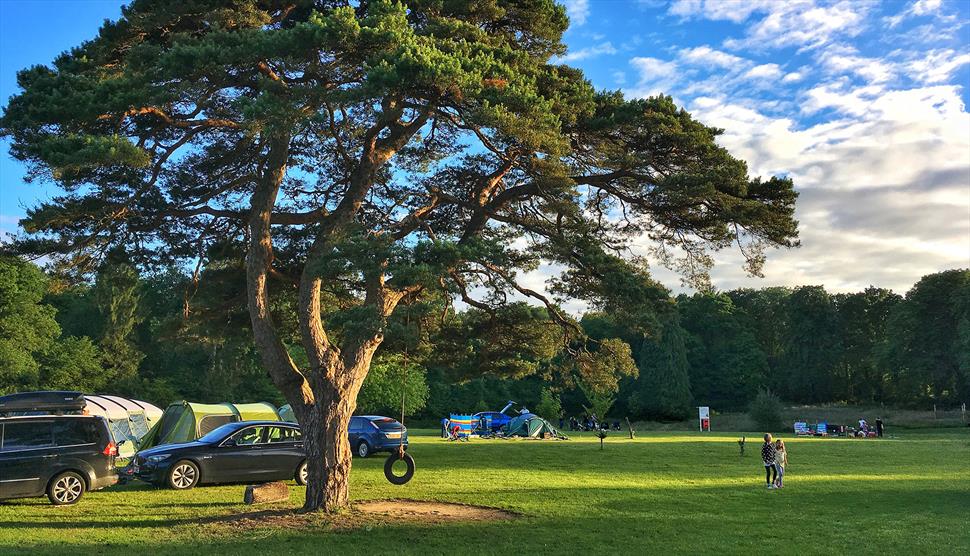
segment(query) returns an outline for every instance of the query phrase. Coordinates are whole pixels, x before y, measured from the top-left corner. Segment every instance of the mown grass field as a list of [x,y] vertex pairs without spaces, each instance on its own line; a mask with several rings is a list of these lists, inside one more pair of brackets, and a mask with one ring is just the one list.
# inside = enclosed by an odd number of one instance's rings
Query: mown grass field
[[[161,490],[138,484],[90,493],[76,506],[57,509],[41,499],[0,502],[0,553],[5,554],[265,554],[313,553],[326,554],[627,554],[709,553],[714,554],[970,554],[970,429],[926,431],[906,431],[893,440],[789,439],[790,462],[785,490],[769,491],[764,486],[757,434],[748,434],[747,456],[738,457],[737,434],[645,433],[632,442],[619,433],[611,433],[602,452],[591,434],[565,442],[479,440],[466,443],[443,442],[430,431],[412,431],[412,450],[419,468],[414,480],[401,488],[384,481],[381,456],[355,461],[351,495],[356,499],[405,498],[458,502],[504,508],[522,515],[510,522],[429,524],[372,521],[358,527],[332,527],[326,518],[301,527],[240,526],[219,518],[255,510],[241,503],[244,486],[201,487],[188,492]],[[301,488],[291,486],[291,508],[303,502]]]

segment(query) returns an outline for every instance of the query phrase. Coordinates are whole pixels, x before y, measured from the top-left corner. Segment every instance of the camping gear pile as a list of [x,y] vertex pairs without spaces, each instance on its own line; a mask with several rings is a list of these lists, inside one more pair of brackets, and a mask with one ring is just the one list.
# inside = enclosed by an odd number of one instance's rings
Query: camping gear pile
[[522,408],[517,415],[510,415],[506,413],[516,402],[510,401],[500,412],[488,411],[481,412],[474,414],[451,414],[441,421],[441,437],[455,441],[466,441],[472,437],[487,438],[509,438],[552,439],[569,440],[566,436],[559,431],[547,420],[531,412],[527,408]]

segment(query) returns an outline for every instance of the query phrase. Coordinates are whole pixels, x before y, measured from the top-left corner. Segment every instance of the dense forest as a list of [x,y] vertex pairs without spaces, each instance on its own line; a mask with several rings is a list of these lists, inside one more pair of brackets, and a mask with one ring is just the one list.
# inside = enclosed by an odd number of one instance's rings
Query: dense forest
[[[879,403],[902,407],[953,406],[970,399],[970,270],[951,270],[922,277],[905,295],[874,287],[855,293],[833,295],[820,286],[731,290],[670,297],[666,306],[651,305],[649,332],[632,334],[623,317],[602,312],[587,312],[577,323],[591,339],[617,353],[628,351],[631,358],[599,359],[596,365],[576,365],[562,328],[542,309],[522,303],[491,313],[472,308],[457,311],[445,302],[416,304],[394,314],[385,343],[359,397],[359,411],[399,413],[402,388],[406,388],[407,414],[429,418],[455,411],[498,409],[510,398],[548,416],[591,412],[642,419],[674,420],[686,417],[694,405],[709,405],[721,411],[743,410],[761,390],[769,390],[790,404]],[[135,396],[163,405],[181,399],[204,402],[265,400],[280,404],[284,401],[258,362],[246,310],[244,277],[236,263],[216,261],[191,274],[178,269],[143,276],[121,255],[115,255],[88,281],[51,271],[13,257],[0,257],[0,393],[34,389],[75,389]],[[340,330],[340,296],[332,296],[331,325]],[[282,309],[294,300],[283,294],[273,301]]]

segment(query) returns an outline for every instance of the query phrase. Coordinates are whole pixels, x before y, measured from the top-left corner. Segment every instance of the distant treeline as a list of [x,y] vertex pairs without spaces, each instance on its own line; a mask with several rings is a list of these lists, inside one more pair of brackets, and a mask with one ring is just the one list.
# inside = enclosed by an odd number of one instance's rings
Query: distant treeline
[[[443,303],[423,303],[396,313],[388,325],[387,339],[358,399],[360,411],[398,413],[404,387],[407,414],[430,418],[457,411],[499,410],[506,400],[515,400],[550,417],[591,412],[642,419],[674,420],[687,416],[694,405],[708,405],[721,410],[743,410],[762,388],[791,403],[881,403],[901,406],[958,405],[970,397],[970,270],[953,270],[925,276],[904,296],[877,287],[853,294],[830,294],[820,287],[748,289],[674,297],[649,330],[634,332],[605,313],[586,313],[578,323],[595,344],[609,346],[617,358],[576,366],[563,348],[563,333],[543,309],[516,303],[497,315],[471,309],[456,313]],[[281,404],[283,399],[261,367],[251,338],[243,278],[237,263],[213,263],[195,277],[177,269],[144,277],[123,260],[108,260],[92,280],[68,279],[61,274],[48,276],[34,265],[9,256],[0,257],[0,393],[32,389],[74,389],[132,395],[163,405],[181,399],[206,402],[263,400]],[[335,294],[329,321],[336,331],[352,322]],[[274,300],[279,318],[292,318],[292,295],[285,290]],[[627,351],[637,365],[623,367]],[[295,348],[291,353],[298,365],[304,356]],[[282,323],[297,335],[296,323]]]

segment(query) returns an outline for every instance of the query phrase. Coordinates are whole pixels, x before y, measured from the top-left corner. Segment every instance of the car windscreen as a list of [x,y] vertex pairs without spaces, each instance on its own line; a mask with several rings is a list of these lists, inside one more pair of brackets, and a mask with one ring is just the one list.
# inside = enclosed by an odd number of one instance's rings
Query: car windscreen
[[220,441],[230,434],[231,431],[236,430],[236,427],[230,424],[227,424],[214,429],[199,438],[197,441],[212,444]]

